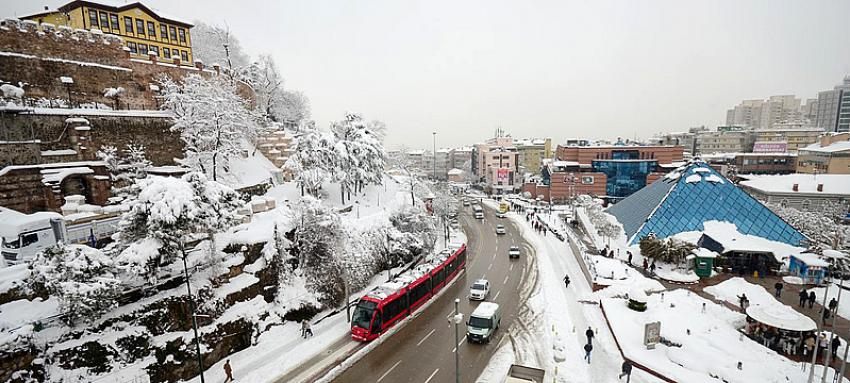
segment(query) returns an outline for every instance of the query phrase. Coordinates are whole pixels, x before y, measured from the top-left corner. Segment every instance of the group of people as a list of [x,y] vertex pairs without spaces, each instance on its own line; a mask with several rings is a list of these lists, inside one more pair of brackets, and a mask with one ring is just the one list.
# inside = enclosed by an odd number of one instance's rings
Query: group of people
[[539,233],[543,234],[545,236],[548,230],[548,229],[544,224],[537,220],[532,220],[532,225],[533,229]]
[[652,276],[653,275],[655,274],[656,267],[656,264],[654,258],[651,263],[651,265],[648,260],[645,256],[644,258],[642,267],[645,271],[648,270]]
[[747,331],[750,337],[764,345],[766,347],[778,352],[788,355],[795,355],[803,357],[805,361],[809,361],[816,346],[818,349],[817,353],[821,361],[825,361],[829,352],[834,359],[841,344],[839,337],[835,336],[831,340],[823,333],[817,336],[812,332],[801,334],[797,332],[781,330],[752,321],[747,323]]

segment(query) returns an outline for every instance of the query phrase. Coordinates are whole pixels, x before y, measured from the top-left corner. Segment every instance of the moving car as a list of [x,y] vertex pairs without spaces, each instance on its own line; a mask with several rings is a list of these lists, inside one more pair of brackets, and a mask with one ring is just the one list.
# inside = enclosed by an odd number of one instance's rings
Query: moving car
[[509,250],[509,258],[512,259],[517,258],[517,260],[520,256],[520,250],[519,246],[515,245],[512,245]]
[[467,322],[467,341],[478,343],[489,343],[493,336],[495,331],[499,328],[501,315],[500,307],[497,303],[491,302],[481,302],[470,316]]
[[501,234],[506,234],[505,226],[500,224],[496,226],[496,234],[503,235]]
[[465,199],[463,201],[463,206],[470,206],[471,204],[469,200]]
[[485,300],[489,294],[490,289],[490,285],[488,280],[484,279],[479,279],[474,282],[470,289],[469,299],[476,300]]

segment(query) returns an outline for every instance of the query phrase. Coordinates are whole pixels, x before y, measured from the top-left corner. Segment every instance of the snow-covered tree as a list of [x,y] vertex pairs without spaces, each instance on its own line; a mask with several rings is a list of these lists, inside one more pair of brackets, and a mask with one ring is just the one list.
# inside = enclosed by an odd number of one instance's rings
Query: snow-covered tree
[[847,211],[847,206],[836,202],[826,202],[804,211],[778,204],[767,204],[769,208],[792,226],[799,230],[817,244],[824,245],[837,249],[847,246],[850,239],[850,226],[842,224],[838,221]]
[[120,281],[114,276],[112,259],[99,250],[87,246],[77,245],[65,245],[60,243],[58,246],[46,249],[36,255],[30,266],[32,271],[28,284],[34,290],[45,291],[59,299],[61,312],[68,323],[73,326],[81,320],[91,322],[116,305],[116,298],[120,292]]
[[121,171],[120,166],[122,162],[120,156],[116,147],[109,145],[103,145],[96,153],[96,157],[105,163],[107,169],[110,173],[112,180],[115,180],[120,172]]
[[364,185],[380,183],[383,179],[386,160],[386,154],[379,137],[372,133],[361,116],[355,113],[347,113],[344,120],[332,122],[331,129],[336,140],[335,147],[337,162],[335,178],[341,185],[342,199],[344,203],[346,194],[350,197],[350,191],[359,192]]
[[302,199],[296,209],[296,213],[299,218],[295,230],[292,251],[298,260],[298,266],[307,277],[308,288],[316,292],[319,300],[322,304],[335,305],[342,301],[344,289],[343,271],[342,264],[336,261],[341,255],[344,244],[343,229],[338,214],[331,209],[323,206],[316,200],[309,196]]
[[231,82],[242,79],[244,70],[248,65],[250,60],[248,55],[244,51],[239,41],[231,32],[228,26],[211,25],[197,20],[192,30],[192,42],[193,54],[196,60],[200,60],[210,66],[214,64],[220,64],[224,69]]
[[289,91],[284,89],[284,80],[271,56],[266,54],[259,56],[257,60],[248,66],[245,71],[245,80],[252,88],[256,95],[256,107],[259,113],[271,121],[292,123],[297,125],[309,117],[309,103],[306,97],[302,93]]
[[255,115],[248,109],[247,101],[237,95],[235,87],[218,77],[207,79],[195,73],[185,77],[182,84],[166,79],[162,81],[164,93],[164,107],[174,113],[175,122],[171,129],[179,133],[184,144],[185,158],[178,160],[181,164],[209,175],[214,181],[218,181],[218,167],[228,170],[230,157],[241,155],[245,140],[252,142],[256,139],[258,128]]
[[105,162],[113,184],[113,194],[125,201],[132,198],[137,194],[138,190],[135,185],[135,180],[141,179],[147,177],[147,169],[151,166],[151,162],[146,158],[145,146],[134,144],[128,144],[121,155],[114,146],[102,146],[96,155],[100,160]]
[[410,206],[406,206],[391,216],[390,221],[394,227],[402,233],[409,233],[419,239],[419,245],[425,253],[431,252],[438,237],[438,232],[434,220],[421,209]]
[[104,97],[113,99],[114,105],[113,105],[115,110],[119,109],[120,103],[120,99],[125,95],[125,89],[122,87],[112,88],[114,87],[109,87],[104,89]]
[[[237,193],[228,187],[214,181],[209,181],[202,173],[188,173],[181,178],[161,177],[150,177],[137,181],[140,191],[136,199],[130,203],[130,210],[123,215],[120,225],[119,240],[124,245],[118,259],[121,265],[134,274],[152,275],[159,266],[171,263],[180,253],[181,248],[190,236],[209,236],[213,233],[223,231],[236,224],[238,217],[236,212],[243,204]],[[158,251],[149,251],[152,247]]]
[[332,136],[317,129],[310,120],[296,137],[294,144],[293,153],[288,159],[284,166],[288,170],[294,175],[294,179],[301,189],[303,197],[305,191],[315,197],[319,197],[319,189],[324,181],[329,178],[335,165],[334,141]]

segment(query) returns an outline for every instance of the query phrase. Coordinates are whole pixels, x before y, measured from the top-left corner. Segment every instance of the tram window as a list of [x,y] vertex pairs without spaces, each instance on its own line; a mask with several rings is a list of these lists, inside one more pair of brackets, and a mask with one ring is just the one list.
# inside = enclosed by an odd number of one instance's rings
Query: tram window
[[381,317],[380,315],[376,315],[374,320],[372,324],[372,327],[371,332],[375,334],[376,334],[381,332],[382,322]]

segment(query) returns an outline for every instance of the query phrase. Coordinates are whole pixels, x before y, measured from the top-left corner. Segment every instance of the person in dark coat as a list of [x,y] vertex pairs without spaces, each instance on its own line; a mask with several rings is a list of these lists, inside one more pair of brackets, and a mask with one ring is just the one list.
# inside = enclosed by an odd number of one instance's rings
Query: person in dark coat
[[585,333],[587,338],[587,343],[591,343],[591,342],[595,335],[594,331],[590,328],[589,326]]
[[627,376],[631,377],[630,376],[632,368],[631,364],[628,360],[624,360],[623,365],[622,363],[621,371],[622,371],[618,378],[618,379],[622,379],[622,377]]
[[813,305],[816,299],[816,295],[815,295],[814,291],[810,291],[809,294],[808,304],[810,309],[813,308]]
[[565,288],[569,288],[568,287],[570,283],[570,279],[568,275],[565,275],[564,279],[563,280],[565,284]]
[[226,376],[226,378],[225,383],[232,382],[234,381],[232,374],[232,369],[229,362],[229,359],[227,359],[225,365],[223,366]]
[[837,352],[841,344],[841,342],[838,336],[834,336],[831,342],[831,346],[832,356],[833,360],[837,360]]
[[776,298],[780,298],[781,294],[781,292],[784,286],[782,282],[776,282],[774,286],[775,290],[775,296]]
[[800,292],[799,295],[799,306],[801,307],[805,307],[806,303],[806,302],[808,299],[808,292],[807,292],[804,287]]
[[656,266],[655,261],[654,259],[650,266],[650,270],[651,274],[655,275]]
[[834,298],[832,298],[829,303],[828,306],[832,314],[834,314],[836,313],[837,305],[837,300]]
[[593,346],[589,343],[584,346],[585,354],[584,359],[587,360],[588,364],[592,363],[591,362],[591,353]]
[[644,258],[643,261],[643,268],[644,270],[648,269],[648,262],[646,258]]
[[630,267],[632,264],[632,259],[633,255],[629,250],[627,253],[627,262]]

